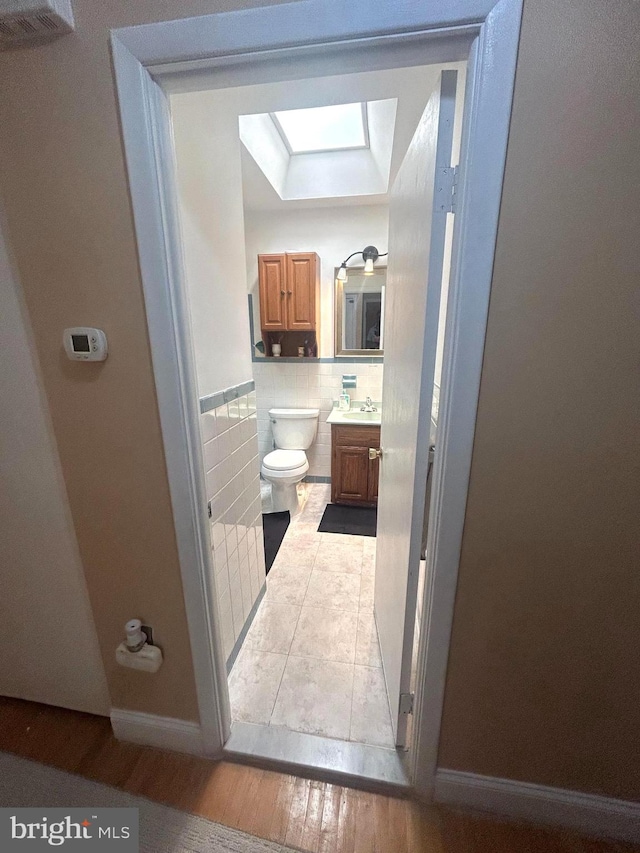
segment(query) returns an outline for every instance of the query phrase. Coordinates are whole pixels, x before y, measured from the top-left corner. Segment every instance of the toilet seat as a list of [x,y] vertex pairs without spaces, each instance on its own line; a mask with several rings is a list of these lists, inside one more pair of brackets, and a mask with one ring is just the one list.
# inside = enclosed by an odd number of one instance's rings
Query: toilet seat
[[261,468],[262,477],[277,486],[293,485],[301,481],[309,469],[309,463],[304,451],[296,450],[286,450],[278,449],[266,455]]
[[299,450],[290,450],[276,449],[265,456],[263,460],[263,466],[267,469],[276,472],[289,472],[297,468],[304,466],[307,462],[306,452]]

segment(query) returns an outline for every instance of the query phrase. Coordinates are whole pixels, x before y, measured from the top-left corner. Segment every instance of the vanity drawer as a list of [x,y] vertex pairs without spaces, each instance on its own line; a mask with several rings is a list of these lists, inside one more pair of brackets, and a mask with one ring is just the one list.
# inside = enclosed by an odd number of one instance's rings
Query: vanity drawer
[[366,447],[373,447],[378,448],[380,445],[380,425],[367,426],[358,425],[350,426],[334,425],[332,434],[333,444],[337,446]]

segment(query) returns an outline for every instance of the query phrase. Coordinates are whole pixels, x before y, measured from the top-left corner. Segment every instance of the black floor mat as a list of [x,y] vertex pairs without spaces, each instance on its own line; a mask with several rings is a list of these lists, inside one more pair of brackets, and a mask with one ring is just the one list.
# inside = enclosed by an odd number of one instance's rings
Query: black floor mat
[[328,504],[318,528],[318,532],[347,534],[376,537],[377,511],[375,507],[362,507]]
[[263,514],[263,527],[266,573],[268,573],[275,559],[290,522],[290,511],[283,511],[283,512]]

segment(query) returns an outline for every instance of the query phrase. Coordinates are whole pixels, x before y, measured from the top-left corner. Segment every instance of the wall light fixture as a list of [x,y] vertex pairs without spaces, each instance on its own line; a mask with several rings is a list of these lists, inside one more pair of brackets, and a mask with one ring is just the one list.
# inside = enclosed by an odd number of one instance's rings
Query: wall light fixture
[[337,281],[346,282],[348,279],[347,264],[349,260],[355,256],[361,255],[364,261],[364,275],[374,275],[374,265],[379,257],[386,257],[388,253],[380,254],[375,246],[369,245],[362,250],[353,253],[346,258],[342,263],[337,274]]

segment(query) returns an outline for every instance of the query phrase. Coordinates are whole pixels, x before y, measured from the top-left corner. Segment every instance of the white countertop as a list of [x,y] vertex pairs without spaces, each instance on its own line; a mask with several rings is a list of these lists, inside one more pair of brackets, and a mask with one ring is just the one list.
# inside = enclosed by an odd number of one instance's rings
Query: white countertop
[[361,426],[379,426],[381,423],[381,416],[380,405],[373,403],[379,411],[373,412],[364,412],[360,411],[361,403],[356,405],[347,411],[343,411],[337,408],[333,408],[326,421],[328,424],[348,426],[348,425]]

